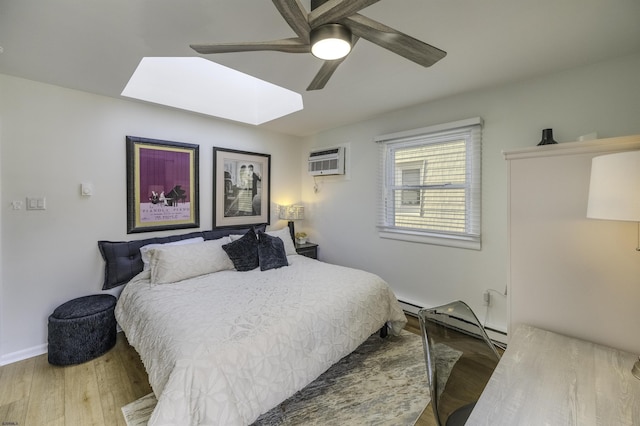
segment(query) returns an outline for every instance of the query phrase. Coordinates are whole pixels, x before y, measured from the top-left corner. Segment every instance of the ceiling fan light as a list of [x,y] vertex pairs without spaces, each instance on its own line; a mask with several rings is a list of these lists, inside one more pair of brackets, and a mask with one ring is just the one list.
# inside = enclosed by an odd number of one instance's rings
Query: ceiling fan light
[[312,55],[324,60],[334,60],[339,59],[347,55],[351,49],[351,31],[346,27],[339,24],[326,24],[313,29],[310,34],[311,48]]

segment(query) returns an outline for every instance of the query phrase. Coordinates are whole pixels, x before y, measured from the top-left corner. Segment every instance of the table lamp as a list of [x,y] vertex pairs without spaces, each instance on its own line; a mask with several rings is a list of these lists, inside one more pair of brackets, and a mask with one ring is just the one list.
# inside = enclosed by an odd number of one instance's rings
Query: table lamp
[[288,220],[288,226],[290,230],[291,236],[293,241],[295,241],[295,237],[294,220],[304,220],[304,206],[300,205],[291,205],[289,206],[280,206],[279,211],[279,218],[283,220]]
[[[624,152],[593,157],[592,163],[587,213],[587,218],[626,221],[632,221],[638,223],[638,244],[635,250],[640,251],[640,150]],[[640,358],[632,367],[632,374],[640,380]]]

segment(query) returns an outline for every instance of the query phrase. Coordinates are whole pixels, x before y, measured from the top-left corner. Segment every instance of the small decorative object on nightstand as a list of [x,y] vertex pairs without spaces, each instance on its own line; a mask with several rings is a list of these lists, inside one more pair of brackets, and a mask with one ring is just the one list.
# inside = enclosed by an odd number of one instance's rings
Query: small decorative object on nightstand
[[295,245],[296,251],[299,255],[302,255],[313,259],[317,259],[317,252],[318,244],[310,243],[311,242],[307,242],[303,244],[296,243]]

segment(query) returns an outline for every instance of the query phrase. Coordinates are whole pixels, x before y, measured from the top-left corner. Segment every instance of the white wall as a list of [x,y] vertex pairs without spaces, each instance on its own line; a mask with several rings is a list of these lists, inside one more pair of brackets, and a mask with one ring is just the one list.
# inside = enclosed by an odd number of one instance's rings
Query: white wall
[[[201,229],[211,229],[212,180],[211,171],[212,145],[272,154],[272,204],[304,201],[307,219],[295,227],[309,232],[311,240],[320,244],[320,259],[376,272],[388,281],[401,299],[428,307],[455,299],[467,300],[483,319],[482,293],[489,287],[503,292],[507,279],[507,241],[506,164],[501,151],[536,145],[544,128],[553,127],[556,141],[574,141],[581,135],[597,131],[602,138],[640,133],[640,54],[540,78],[440,100],[321,133],[304,141],[250,127],[155,106],[108,98],[0,75],[0,181],[1,187],[0,364],[45,350],[47,316],[59,304],[74,297],[100,292],[103,266],[96,244],[98,239],[127,240],[169,233],[126,235],[126,201],[125,134],[200,144],[200,181]],[[480,252],[379,239],[376,232],[377,172],[378,157],[374,136],[477,116],[483,117],[483,247]],[[318,193],[313,191],[314,180],[306,174],[306,154],[310,147],[332,146],[349,142],[349,177],[317,177]],[[506,299],[494,294],[494,305],[488,310],[487,325],[506,330]],[[47,211],[12,210],[9,202],[31,196],[47,196]],[[81,198],[78,185],[85,181],[94,183],[94,197]],[[286,225],[273,219],[274,228]]]
[[[212,228],[212,146],[272,154],[272,225],[277,228],[287,225],[278,219],[273,205],[297,202],[300,198],[299,162],[301,151],[299,139],[254,128],[152,105],[98,96],[7,76],[0,74],[0,153],[1,211],[0,352],[0,364],[45,351],[47,335],[47,318],[56,306],[72,298],[100,292],[103,278],[103,263],[97,247],[97,240],[131,240],[193,231],[197,229],[126,235],[126,174],[125,135],[199,144],[200,148],[200,230]],[[47,209],[42,211],[12,210],[11,200],[25,201],[28,196],[46,196]],[[94,196],[80,197],[80,182],[93,182]]]
[[[350,142],[350,178],[333,177],[317,178],[319,192],[313,193],[313,177],[303,177],[303,202],[307,206],[304,226],[310,235],[310,240],[320,243],[319,254],[323,260],[365,269],[379,274],[390,283],[399,298],[424,306],[433,306],[456,299],[466,300],[483,320],[485,315],[482,296],[486,288],[504,291],[507,280],[507,210],[506,163],[501,151],[522,147],[534,146],[540,141],[542,128],[553,128],[555,139],[560,142],[575,141],[578,137],[596,131],[602,138],[640,133],[640,55],[633,55],[540,78],[453,97],[409,108],[371,120],[334,129],[306,139],[306,149]],[[484,118],[482,176],[482,251],[475,251],[380,239],[376,233],[377,174],[378,155],[374,136],[468,118],[478,116]],[[494,305],[488,310],[487,325],[506,330],[506,299],[494,293]]]

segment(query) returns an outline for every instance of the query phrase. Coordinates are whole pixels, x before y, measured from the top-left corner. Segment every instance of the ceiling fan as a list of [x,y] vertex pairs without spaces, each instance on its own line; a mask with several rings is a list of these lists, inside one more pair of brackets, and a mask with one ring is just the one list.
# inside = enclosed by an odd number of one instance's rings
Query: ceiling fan
[[[198,53],[205,54],[256,51],[277,51],[289,53],[311,53],[325,61],[318,73],[307,88],[307,91],[322,89],[360,37],[425,67],[429,67],[444,57],[446,52],[362,15],[356,12],[379,1],[380,0],[311,0],[311,12],[307,14],[299,0],[272,0],[281,15],[297,35],[297,37],[270,41],[227,43],[193,44],[189,46]],[[320,51],[322,42],[327,43],[343,50],[336,54],[324,54]]]

